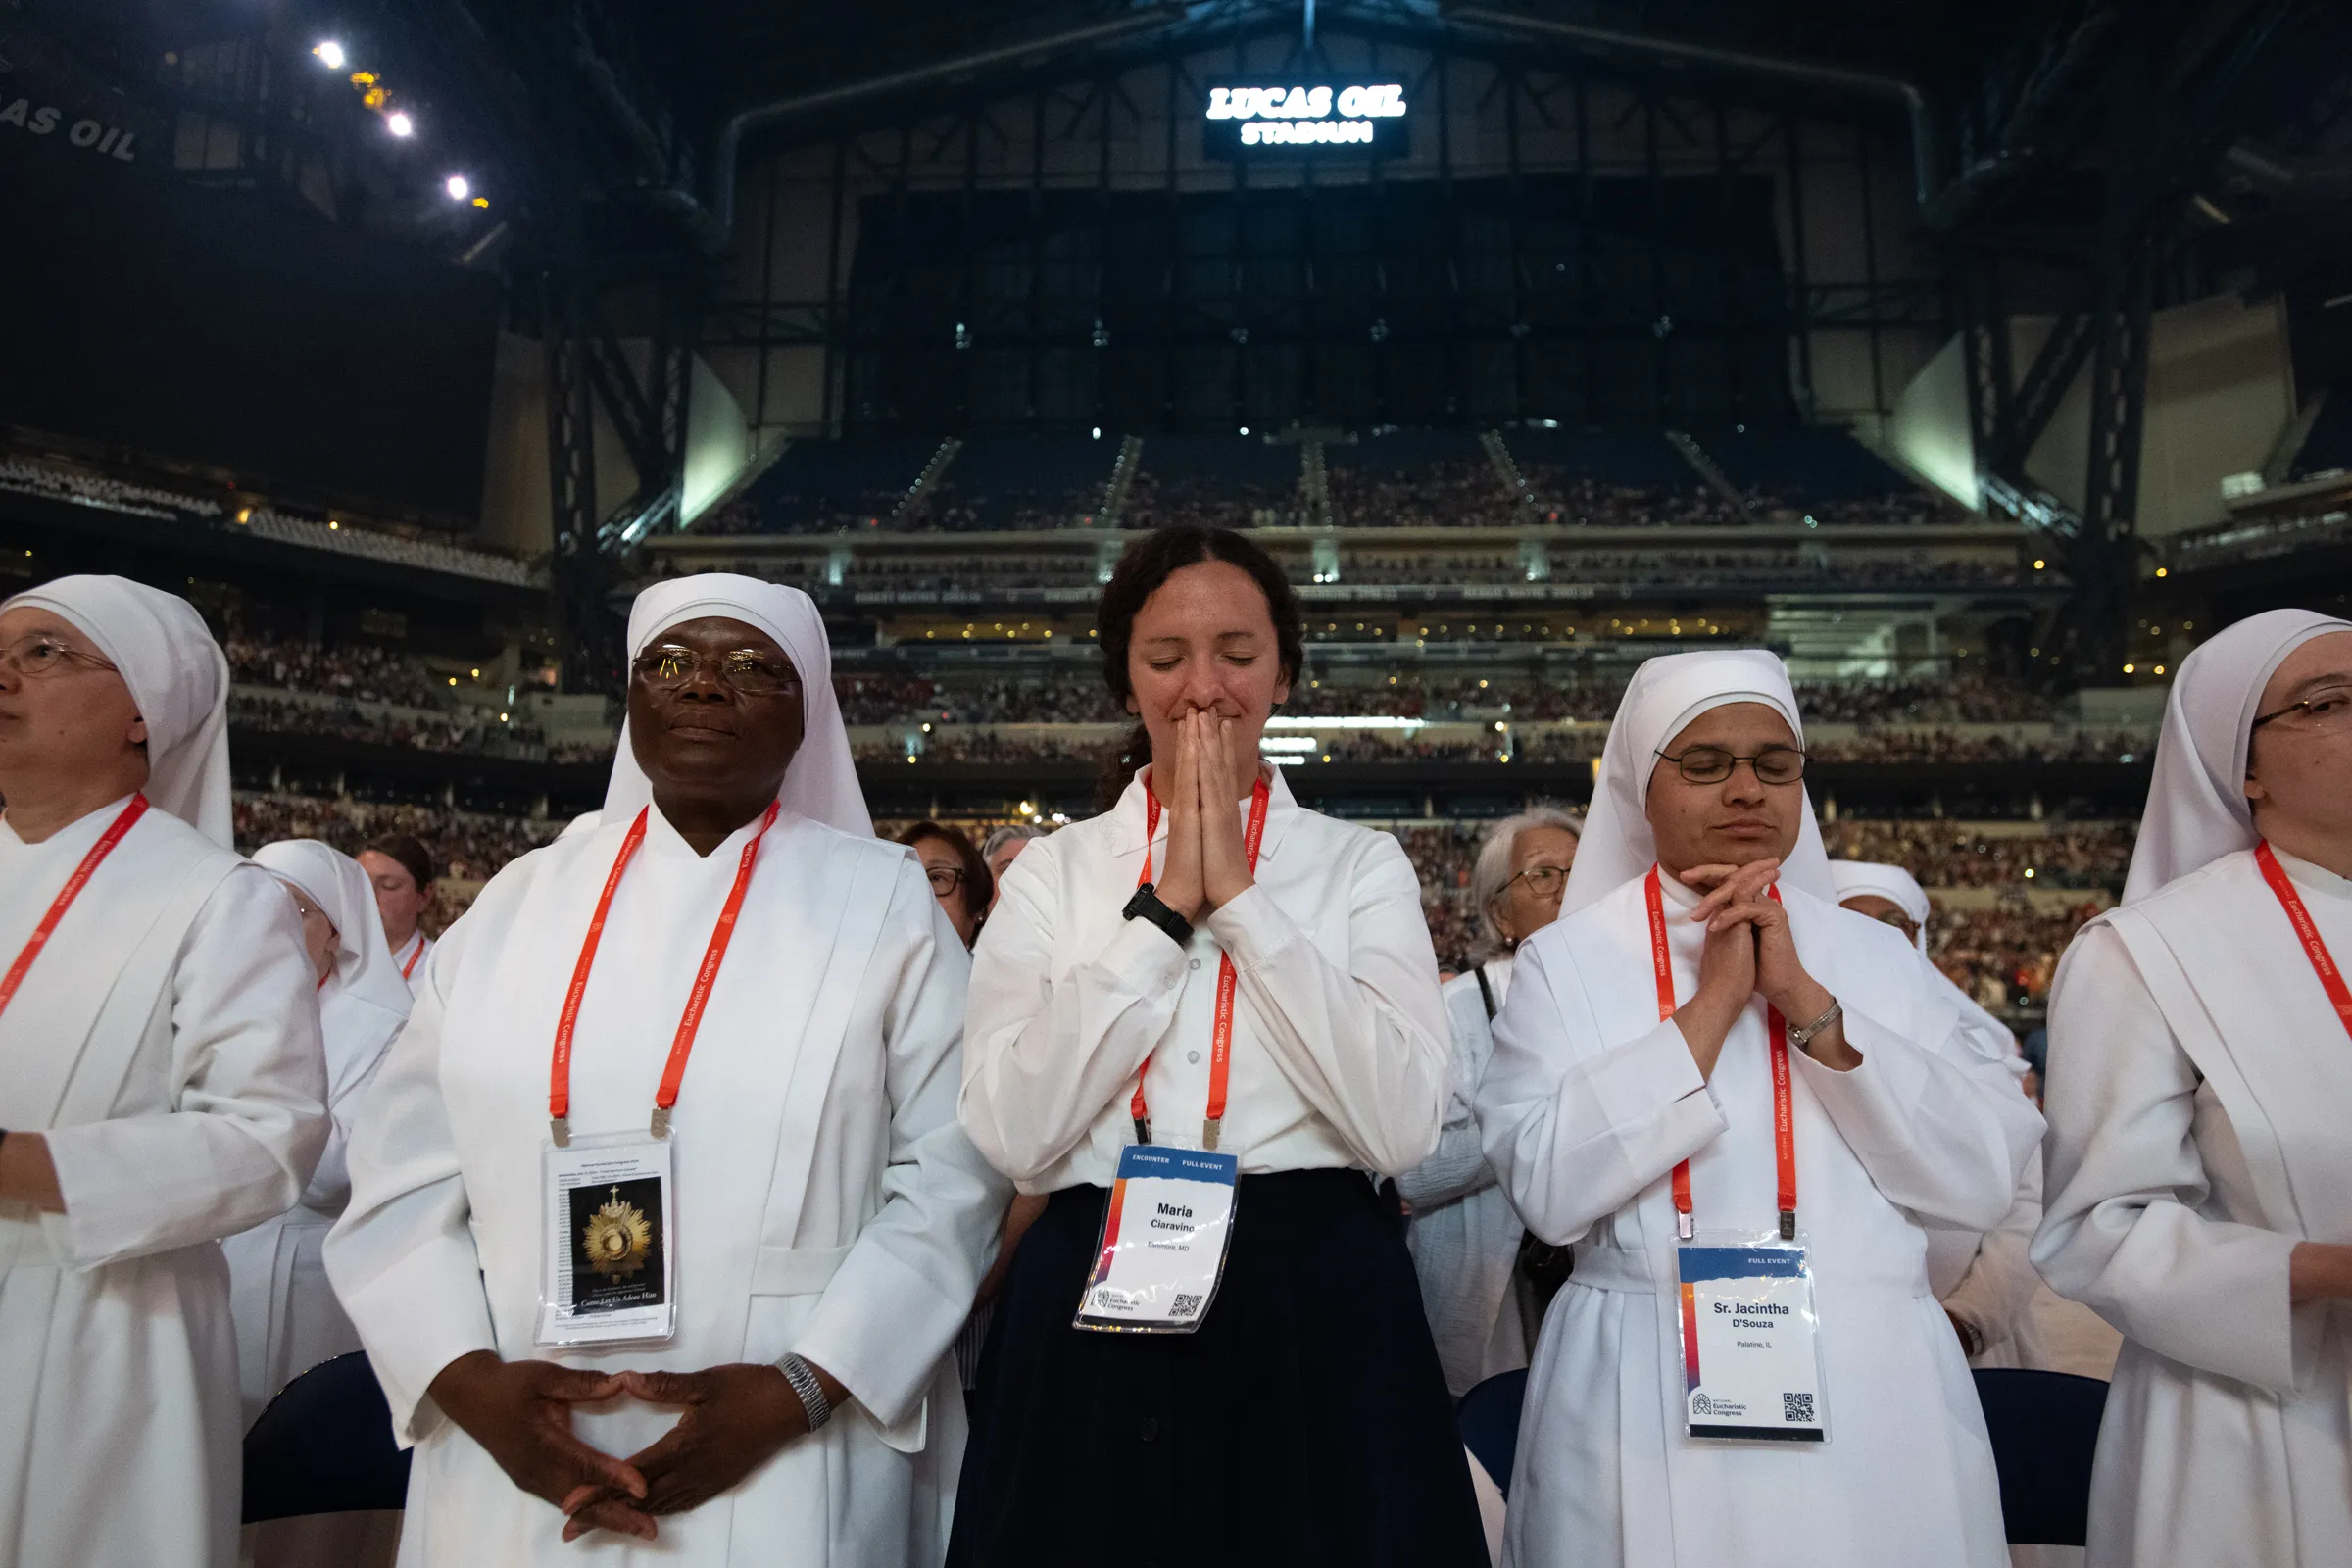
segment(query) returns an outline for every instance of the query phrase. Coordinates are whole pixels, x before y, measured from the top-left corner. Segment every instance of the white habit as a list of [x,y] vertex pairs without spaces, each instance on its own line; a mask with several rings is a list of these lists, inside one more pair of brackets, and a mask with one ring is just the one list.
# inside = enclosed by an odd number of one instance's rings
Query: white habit
[[1429,1158],[1397,1179],[1400,1194],[1413,1209],[1407,1236],[1428,1318],[1450,1393],[1458,1397],[1483,1379],[1527,1366],[1531,1348],[1512,1286],[1524,1226],[1484,1157],[1472,1099],[1494,1049],[1487,995],[1498,1010],[1507,997],[1514,960],[1506,952],[1445,983],[1442,990],[1453,1040],[1453,1078],[1438,1148]]
[[[1505,1563],[1530,1568],[1727,1564],[1826,1568],[1996,1568],[2007,1561],[1991,1452],[1958,1341],[1927,1284],[1923,1219],[1988,1231],[2001,1220],[2041,1125],[2005,1071],[1963,1039],[1951,994],[1896,932],[1836,906],[1810,807],[1780,882],[1794,942],[1812,975],[1843,1004],[1845,1037],[1865,1061],[1840,1073],[1790,1051],[1799,1226],[1813,1268],[1830,1439],[1818,1446],[1693,1442],[1686,1436],[1672,1168],[1688,1156],[1699,1228],[1763,1233],[1777,1226],[1773,1111],[1764,1001],[1753,997],[1704,1080],[1677,1025],[1659,1020],[1642,878],[1656,854],[1641,808],[1654,753],[1699,713],[1727,702],[1770,702],[1797,728],[1796,703],[1776,658],[1745,652],[1654,659],[1636,675],[1615,722],[1560,919],[1522,944],[1477,1107],[1488,1157],[1536,1236],[1577,1248],[1574,1273],[1548,1311],[1531,1372],[1506,1528]],[[1669,950],[1679,1001],[1695,994],[1704,929],[1687,918],[1698,896],[1664,878]]]
[[[2352,1560],[2352,1366],[2342,1301],[2289,1306],[2288,1258],[2298,1241],[2352,1244],[2352,1044],[2251,851],[2258,839],[2242,792],[2250,726],[2264,685],[2294,647],[2352,625],[2301,611],[2273,611],[2229,627],[2184,661],[2169,701],[2146,814],[2123,905],[2084,928],[2061,961],[2050,1004],[2050,1200],[2033,1257],[2054,1289],[2096,1309],[2125,1336],[2105,1412],[2093,1479],[2087,1560],[2091,1568],[2198,1568],[2219,1563],[2309,1568]],[[2339,966],[2352,957],[2352,884],[2282,853],[2278,858]]]
[[[970,1306],[1008,1195],[955,1123],[966,957],[910,854],[870,836],[830,687],[821,624],[805,595],[735,576],[676,578],[641,596],[631,626],[632,653],[669,624],[722,614],[767,629],[790,653],[804,682],[806,731],[710,1001],[674,1113],[676,1338],[658,1347],[536,1348],[551,1041],[592,910],[647,787],[624,738],[603,824],[524,856],[497,875],[429,959],[426,991],[381,1072],[351,1141],[352,1202],[327,1244],[328,1269],[385,1385],[400,1441],[416,1446],[401,1557],[404,1565],[694,1563],[893,1568],[938,1561],[964,1427],[960,1393],[945,1353]],[[424,1392],[449,1361],[476,1349],[589,1368],[691,1370],[800,1353],[846,1384],[855,1401],[701,1508],[660,1518],[658,1543],[602,1533],[566,1545],[559,1511],[521,1490]],[[617,892],[578,1015],[569,1102],[572,1136],[644,1130],[670,1041],[756,820],[699,858],[657,809]],[[623,1399],[575,1417],[583,1441],[625,1456],[668,1430],[676,1413]]]
[[[48,607],[85,632],[122,672],[149,729],[151,808],[100,865],[0,1016],[0,1127],[44,1132],[68,1211],[61,1215],[0,1202],[0,1563],[226,1566],[236,1561],[241,1466],[236,1352],[220,1239],[287,1208],[308,1179],[327,1131],[317,1011],[297,916],[282,889],[228,849],[223,660],[193,610],[178,599],[118,578],[66,578],[10,602]],[[29,846],[0,819],[0,969],[12,962],[75,867],[127,804],[126,797]]]
[[317,840],[289,840],[262,847],[255,862],[299,889],[326,913],[336,932],[335,967],[318,991],[332,1131],[317,1168],[295,1208],[223,1243],[232,1277],[232,1303],[238,1334],[240,1386],[248,1427],[292,1378],[333,1357],[361,1348],[359,1337],[335,1298],[323,1268],[323,1241],[350,1196],[346,1152],[349,1131],[386,1052],[408,1017],[412,1000],[385,942],[367,874],[356,861]]

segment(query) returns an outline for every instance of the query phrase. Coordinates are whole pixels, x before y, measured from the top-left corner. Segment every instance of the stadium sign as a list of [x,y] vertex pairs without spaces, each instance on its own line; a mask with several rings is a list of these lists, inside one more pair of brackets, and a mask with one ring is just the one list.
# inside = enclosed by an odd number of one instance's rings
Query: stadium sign
[[1222,159],[1325,156],[1393,157],[1404,154],[1408,144],[1405,87],[1397,82],[1275,82],[1231,80],[1211,84],[1204,110],[1204,155]]

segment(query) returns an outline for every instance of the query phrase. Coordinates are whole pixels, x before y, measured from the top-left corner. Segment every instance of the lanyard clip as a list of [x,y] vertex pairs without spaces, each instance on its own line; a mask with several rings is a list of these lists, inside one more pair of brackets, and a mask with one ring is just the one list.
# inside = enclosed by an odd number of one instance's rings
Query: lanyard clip
[[1677,1214],[1677,1234],[1680,1241],[1689,1242],[1694,1238],[1694,1216],[1690,1212],[1684,1211]]
[[1203,1121],[1203,1147],[1205,1151],[1214,1152],[1218,1149],[1221,1124],[1221,1118],[1209,1117]]
[[1138,1116],[1133,1118],[1135,1132],[1139,1145],[1151,1145],[1151,1132],[1149,1118],[1145,1116]]
[[570,1140],[567,1116],[556,1116],[551,1118],[551,1135],[554,1145],[558,1148],[568,1148]]
[[664,1139],[669,1135],[670,1111],[668,1107],[657,1104],[652,1112],[650,1120],[650,1135],[657,1140]]
[[1796,1237],[1796,1218],[1794,1209],[1782,1209],[1780,1213],[1780,1234],[1784,1241],[1794,1241]]

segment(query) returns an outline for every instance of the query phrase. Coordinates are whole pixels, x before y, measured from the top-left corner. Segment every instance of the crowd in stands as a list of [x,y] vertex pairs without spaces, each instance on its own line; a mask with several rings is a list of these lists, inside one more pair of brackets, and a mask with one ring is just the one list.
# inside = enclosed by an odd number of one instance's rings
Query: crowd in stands
[[239,689],[231,693],[227,711],[232,728],[330,737],[359,744],[399,746],[426,752],[504,756],[554,760],[539,730],[521,723],[502,723],[453,712],[376,710],[370,713],[349,699],[325,703],[271,699]]
[[1929,887],[2050,887],[2121,891],[2136,838],[2136,825],[2130,821],[2055,827],[2027,836],[1988,836],[1967,825],[1936,821],[1848,819],[1824,825],[1825,845],[1834,858],[1902,864]]
[[2101,910],[2098,903],[2088,901],[2060,912],[2041,912],[2019,903],[1979,909],[1938,911],[1930,938],[1930,957],[1953,981],[1987,1008],[2044,1005],[2058,960],[2080,927]]
[[233,798],[236,848],[247,855],[267,843],[289,838],[317,838],[354,856],[373,837],[394,832],[412,835],[430,847],[440,871],[434,905],[422,922],[434,937],[463,910],[480,885],[514,858],[553,840],[564,826],[564,818],[535,819],[405,804],[383,804],[288,794],[239,793]]
[[219,501],[12,456],[0,457],[0,488],[21,494],[174,522],[187,517],[219,518],[225,510]]
[[1740,506],[1710,487],[1700,484],[1671,488],[1610,484],[1586,476],[1574,475],[1544,463],[1524,463],[1519,466],[1535,502],[1533,510],[1539,520],[1600,527],[1695,526],[1740,525],[1748,520]]
[[1506,489],[1494,467],[1485,461],[1435,462],[1413,471],[1382,471],[1369,468],[1333,466],[1328,474],[1331,520],[1340,526],[1476,527],[1510,526],[1528,521],[1516,497]]
[[354,643],[328,648],[315,643],[260,637],[232,630],[222,641],[233,682],[370,702],[401,704],[420,708],[447,707],[447,677],[437,677],[413,657],[377,645]]

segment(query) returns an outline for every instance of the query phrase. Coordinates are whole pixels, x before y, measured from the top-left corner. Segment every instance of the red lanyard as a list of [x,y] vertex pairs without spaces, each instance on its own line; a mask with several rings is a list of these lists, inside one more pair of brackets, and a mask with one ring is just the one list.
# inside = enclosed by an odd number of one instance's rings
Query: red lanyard
[[2255,858],[2263,875],[2285,911],[2328,997],[2348,1033],[2352,1033],[2352,994],[2308,910],[2266,840],[2256,847]]
[[78,863],[0,983],[0,1013],[5,1011],[34,962],[66,913],[99,867],[150,807],[144,793],[136,793]]
[[413,938],[416,950],[400,971],[404,982],[410,979],[426,951],[427,943],[423,934],[420,930]]
[[[1210,1152],[1217,1149],[1222,1117],[1227,1103],[1232,1031],[1238,975],[1229,954],[1221,957],[1212,1036],[1210,1079],[1203,1130],[1203,1147]],[[1262,776],[1253,784],[1250,811],[1245,837],[1249,866],[1253,876],[1257,862],[1270,795],[1268,784]],[[1160,803],[1151,792],[1151,776],[1146,773],[1147,812],[1145,853],[1137,886],[1152,884],[1152,843],[1160,815]],[[1151,1144],[1149,1112],[1143,1084],[1152,1059],[1148,1055],[1130,1103],[1139,1143]]]
[[[1768,1009],[1780,1224],[1783,1240],[1795,1239],[1796,1181],[1789,1054],[1785,1021],[1776,1009]],[[1645,890],[1660,1021],[1671,1019],[1677,1009],[1658,868],[1654,865],[1646,877]],[[1679,1239],[1690,1242],[1695,1234],[1689,1160],[1677,1164],[1671,1179]],[[1776,887],[1770,892],[1777,903],[1780,897]]]
[[[780,803],[771,803],[742,854],[736,877],[717,920],[670,1048],[650,1122],[650,1134],[656,1138],[664,1138],[706,1005],[737,923],[762,839],[779,814]],[[650,808],[641,809],[629,829],[599,898],[560,1016],[554,1041],[550,1101],[552,1136],[558,1148],[569,1145],[568,1104],[573,1033],[582,1001],[613,897],[625,870],[645,838]]]

